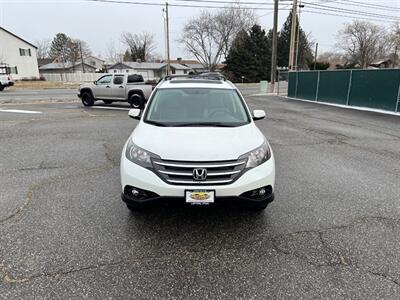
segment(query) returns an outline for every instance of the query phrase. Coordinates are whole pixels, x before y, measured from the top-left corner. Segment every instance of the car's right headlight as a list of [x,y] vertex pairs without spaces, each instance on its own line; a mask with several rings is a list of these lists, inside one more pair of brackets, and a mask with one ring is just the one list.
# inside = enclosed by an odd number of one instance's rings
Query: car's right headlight
[[139,147],[133,142],[132,138],[129,138],[128,144],[127,145],[125,154],[127,159],[131,161],[136,164],[137,164],[146,168],[152,168],[152,165],[151,158],[160,158],[159,156]]
[[271,158],[271,150],[269,145],[267,141],[265,140],[263,144],[257,148],[241,156],[239,159],[247,158],[246,170],[248,168],[253,168],[258,166]]

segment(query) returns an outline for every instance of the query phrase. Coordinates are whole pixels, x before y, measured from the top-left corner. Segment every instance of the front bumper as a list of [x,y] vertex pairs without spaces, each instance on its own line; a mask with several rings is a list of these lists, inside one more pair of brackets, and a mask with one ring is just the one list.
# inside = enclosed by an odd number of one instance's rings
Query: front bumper
[[[255,201],[267,201],[271,202],[273,198],[275,178],[275,165],[273,153],[268,161],[255,168],[248,170],[235,181],[229,184],[223,185],[173,185],[165,182],[152,171],[133,163],[126,158],[123,150],[120,169],[123,200],[128,203],[131,199],[124,194],[125,187],[133,187],[152,192],[157,195],[139,201],[144,202],[157,202],[165,200],[179,201],[184,200],[185,190],[215,190],[215,202],[235,201],[239,202],[244,201],[248,202]],[[261,199],[251,199],[242,196],[242,194],[253,190],[268,186],[272,187],[270,193]]]

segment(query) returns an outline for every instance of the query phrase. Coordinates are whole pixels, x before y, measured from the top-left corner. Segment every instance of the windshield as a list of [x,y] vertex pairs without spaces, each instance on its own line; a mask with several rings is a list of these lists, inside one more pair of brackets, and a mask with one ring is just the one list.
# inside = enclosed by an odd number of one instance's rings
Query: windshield
[[186,88],[183,89],[159,89],[150,102],[144,121],[159,126],[238,126],[246,124],[250,122],[248,114],[243,102],[235,90],[225,89]]

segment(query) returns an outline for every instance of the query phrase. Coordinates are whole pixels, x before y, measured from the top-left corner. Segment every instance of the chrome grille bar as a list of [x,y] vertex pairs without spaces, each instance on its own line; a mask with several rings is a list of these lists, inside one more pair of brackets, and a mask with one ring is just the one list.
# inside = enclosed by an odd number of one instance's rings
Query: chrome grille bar
[[[238,178],[243,171],[248,160],[246,159],[223,161],[209,161],[204,162],[198,161],[194,162],[165,160],[156,159],[151,162],[153,162],[154,172],[166,182],[172,184],[200,185],[229,184]],[[195,169],[206,169],[207,176],[205,180],[196,180],[192,177]]]

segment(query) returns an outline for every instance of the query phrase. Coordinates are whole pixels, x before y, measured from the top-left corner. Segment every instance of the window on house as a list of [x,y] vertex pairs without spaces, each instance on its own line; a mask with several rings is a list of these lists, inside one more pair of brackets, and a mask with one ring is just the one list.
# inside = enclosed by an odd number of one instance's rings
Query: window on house
[[176,73],[175,69],[172,69],[172,74],[176,74]]
[[27,49],[19,48],[20,57],[21,56],[31,56],[31,49]]
[[184,70],[184,74],[187,74],[187,70]]

